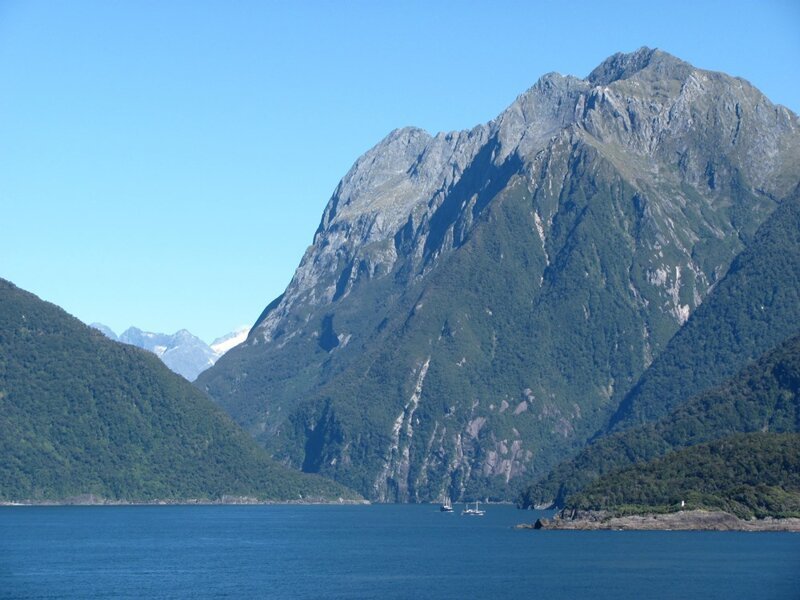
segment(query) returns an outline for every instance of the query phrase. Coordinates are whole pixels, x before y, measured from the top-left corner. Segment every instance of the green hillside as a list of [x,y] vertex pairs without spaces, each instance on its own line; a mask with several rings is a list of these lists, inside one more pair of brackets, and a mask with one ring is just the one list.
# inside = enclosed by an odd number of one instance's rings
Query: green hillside
[[567,498],[566,509],[607,510],[620,514],[633,514],[645,512],[670,512],[682,509],[719,509],[745,519],[771,517],[800,517],[800,434],[749,433],[739,434],[671,453],[659,459],[604,476],[579,493]]
[[318,477],[297,473],[277,464],[206,397],[185,380],[169,371],[154,354],[109,340],[58,308],[0,279],[0,500],[57,500],[89,493],[110,500],[144,501],[158,499],[219,499],[224,495],[256,497],[263,500],[353,497],[344,487]]
[[613,428],[618,429],[660,417],[690,397],[723,381],[738,371],[744,365],[800,331],[800,189],[785,200],[759,229],[750,245],[736,258],[726,276],[659,355],[623,401],[611,422]]
[[525,490],[519,502],[525,507],[553,503],[562,507],[568,496],[581,490],[599,477],[636,463],[644,462],[664,455],[671,451],[741,432],[800,432],[800,336],[796,336],[762,357],[722,385],[696,396],[664,418],[603,437],[590,444],[573,459],[558,466],[543,480]]

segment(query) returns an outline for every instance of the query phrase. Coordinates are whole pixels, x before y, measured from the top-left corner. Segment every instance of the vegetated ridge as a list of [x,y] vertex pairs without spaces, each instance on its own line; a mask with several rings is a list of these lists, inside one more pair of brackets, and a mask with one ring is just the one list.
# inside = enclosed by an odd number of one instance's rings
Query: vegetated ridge
[[334,482],[290,470],[274,461],[216,405],[181,377],[171,372],[152,353],[112,341],[56,307],[0,278],[0,502],[66,501],[72,498],[92,498],[110,501],[154,501],[219,500],[245,497],[256,500],[282,500],[356,498],[355,494]]
[[630,463],[649,460],[671,450],[710,440],[731,433],[765,430],[783,432],[800,431],[800,411],[797,406],[800,381],[800,340],[796,337],[790,339],[726,382],[720,383],[731,372],[786,338],[800,333],[800,199],[793,197],[778,208],[759,231],[753,244],[738,257],[730,271],[645,373],[608,428],[577,455],[554,468],[546,477],[526,489],[519,500],[523,506],[563,505],[564,499],[598,476]]
[[628,393],[611,420],[611,430],[618,430],[663,416],[686,399],[727,379],[749,361],[754,360],[790,336],[800,332],[800,188],[784,201],[759,229],[750,245],[735,259],[728,273],[642,376],[636,386]]
[[800,518],[800,433],[754,433],[738,434],[673,452],[647,463],[635,465],[599,478],[580,492],[568,497],[565,507],[567,512],[574,510],[606,511],[618,516],[633,514],[703,509],[723,511],[743,519],[764,518]]

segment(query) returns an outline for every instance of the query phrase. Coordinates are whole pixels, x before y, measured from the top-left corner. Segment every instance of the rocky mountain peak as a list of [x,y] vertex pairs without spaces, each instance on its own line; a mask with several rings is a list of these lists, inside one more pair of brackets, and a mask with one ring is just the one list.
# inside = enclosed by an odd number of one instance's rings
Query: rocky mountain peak
[[586,80],[552,73],[544,76],[492,121],[468,130],[431,135],[417,128],[397,129],[355,162],[331,197],[313,241],[284,294],[268,305],[246,341],[200,378],[200,384],[261,440],[290,462],[334,475],[381,500],[436,498],[448,485],[455,494],[482,494],[540,470],[594,433],[610,411],[714,287],[763,222],[800,179],[800,127],[794,114],[774,105],[752,86],[728,75],[696,69],[666,53],[646,48],[607,59]]
[[691,65],[661,50],[643,47],[631,53],[617,53],[605,60],[589,74],[586,81],[595,86],[609,85],[616,81],[629,79],[638,76],[643,77],[646,70],[648,77],[656,76],[661,79],[685,79],[694,69]]
[[402,204],[398,206],[396,202],[405,186],[408,173],[431,140],[431,135],[419,128],[407,127],[394,130],[375,146],[358,159],[338,185],[325,211],[317,234],[332,228],[336,222],[351,221],[363,214],[379,211],[386,214],[397,211],[404,212],[409,208]]
[[[282,298],[258,319],[252,340],[272,338],[277,325],[299,301],[321,306],[347,295],[358,280],[392,272],[400,254],[413,257],[415,268],[456,244],[483,205],[474,193],[462,198],[462,191],[481,182],[498,185],[521,164],[535,171],[537,156],[557,139],[568,146],[581,142],[597,149],[636,185],[664,187],[667,177],[676,181],[671,171],[654,167],[654,160],[678,167],[679,177],[718,191],[748,171],[749,185],[774,198],[782,197],[792,185],[793,161],[800,160],[800,146],[792,133],[798,117],[775,106],[747,83],[722,74],[699,70],[661,50],[642,48],[632,53],[618,53],[605,60],[585,79],[553,73],[545,74],[494,120],[470,130],[432,134],[413,126],[396,129],[358,159],[338,185],[326,208],[312,243]],[[447,232],[465,207],[468,211],[458,235]]]
[[500,164],[512,153],[530,157],[543,148],[547,141],[561,130],[575,121],[576,115],[575,107],[580,97],[589,90],[587,82],[576,77],[563,75],[556,73],[549,73],[540,78],[534,85],[521,95],[496,119],[490,123],[497,131],[498,150],[495,157],[495,164]]

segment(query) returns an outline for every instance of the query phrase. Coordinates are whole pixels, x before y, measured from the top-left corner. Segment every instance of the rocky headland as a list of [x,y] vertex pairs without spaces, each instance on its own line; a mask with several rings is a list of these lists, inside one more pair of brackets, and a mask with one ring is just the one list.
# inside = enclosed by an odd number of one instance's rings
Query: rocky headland
[[576,530],[674,530],[731,531],[781,531],[800,532],[800,518],[771,518],[744,520],[726,512],[697,509],[668,513],[656,513],[620,516],[607,511],[570,511],[566,515],[564,511],[551,519],[538,519],[535,523],[518,525],[519,529]]

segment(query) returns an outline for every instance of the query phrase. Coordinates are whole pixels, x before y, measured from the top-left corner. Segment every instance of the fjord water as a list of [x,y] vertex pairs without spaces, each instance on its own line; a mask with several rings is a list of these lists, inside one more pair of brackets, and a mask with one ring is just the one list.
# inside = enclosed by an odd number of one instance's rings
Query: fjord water
[[537,513],[519,511],[510,506],[488,506],[485,517],[461,517],[459,511],[446,515],[429,505],[317,506],[238,506],[0,507],[0,596],[4,598],[538,598],[797,598],[800,594],[800,535],[787,533],[692,532],[584,532],[513,530],[514,523],[536,519]]

